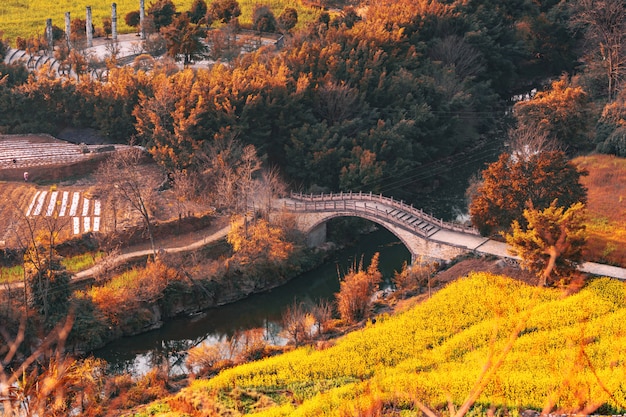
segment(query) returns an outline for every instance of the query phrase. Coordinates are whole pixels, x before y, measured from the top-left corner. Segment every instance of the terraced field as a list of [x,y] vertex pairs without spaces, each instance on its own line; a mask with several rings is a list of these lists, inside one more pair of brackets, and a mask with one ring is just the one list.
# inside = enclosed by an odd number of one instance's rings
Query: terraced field
[[[100,151],[113,148],[100,145],[79,145],[59,140],[47,135],[29,135],[25,136],[17,135],[0,135],[0,170],[5,169],[25,169],[32,167],[51,165],[63,165],[87,160]],[[114,145],[118,148],[123,145]]]
[[[26,219],[35,224],[54,219],[57,224],[60,238],[66,238],[92,231],[100,231],[103,226],[103,208],[100,200],[92,197],[92,186],[84,181],[79,185],[44,185],[20,181],[10,181],[0,182],[0,248],[16,244],[16,228]],[[0,136],[0,172],[4,178],[8,172],[17,172],[21,176],[23,172],[37,170],[39,176],[44,172],[52,172],[62,167],[92,158],[101,146],[78,145],[62,141],[47,135],[31,135],[27,136]]]
[[88,187],[80,187],[74,186],[58,189],[54,186],[47,189],[31,185],[6,182],[8,183],[0,183],[0,249],[4,246],[13,246],[16,238],[15,234],[17,225],[27,219],[34,224],[40,224],[44,221],[53,219],[57,224],[60,239],[67,238],[92,231],[97,232],[103,230],[103,206],[100,200],[92,197]]

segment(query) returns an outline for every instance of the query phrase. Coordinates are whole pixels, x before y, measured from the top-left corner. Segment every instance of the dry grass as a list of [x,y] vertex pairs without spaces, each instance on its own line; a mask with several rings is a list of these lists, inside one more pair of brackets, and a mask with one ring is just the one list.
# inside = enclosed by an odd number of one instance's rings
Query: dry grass
[[579,167],[589,171],[589,175],[581,180],[588,189],[588,203],[589,221],[587,227],[589,237],[585,259],[592,261],[603,262],[626,267],[626,159],[607,155],[591,155],[577,158],[573,162]]

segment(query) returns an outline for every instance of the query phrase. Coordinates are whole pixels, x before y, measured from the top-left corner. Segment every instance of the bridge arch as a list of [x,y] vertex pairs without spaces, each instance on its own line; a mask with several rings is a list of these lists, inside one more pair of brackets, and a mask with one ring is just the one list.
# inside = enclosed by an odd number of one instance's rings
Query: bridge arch
[[479,239],[478,232],[474,229],[455,224],[448,223],[427,214],[411,205],[380,195],[367,194],[339,193],[341,194],[313,195],[292,194],[290,198],[282,200],[284,210],[297,213],[297,222],[301,231],[307,234],[310,246],[322,243],[326,238],[326,224],[330,219],[340,217],[358,217],[366,219],[384,227],[396,236],[408,248],[413,262],[420,256],[441,260],[449,260],[467,251],[468,247],[461,245],[452,244],[448,241],[440,241],[435,237],[443,231],[469,235]]
[[307,228],[301,231],[306,234],[309,246],[317,246],[326,241],[326,227],[329,221],[335,218],[350,217],[358,217],[372,222],[384,228],[398,238],[411,254],[411,263],[415,262],[416,256],[411,249],[412,243],[406,234],[397,232],[399,231],[391,225],[382,221],[374,216],[364,214],[335,212],[330,212],[325,215],[315,219],[314,223],[305,227]]

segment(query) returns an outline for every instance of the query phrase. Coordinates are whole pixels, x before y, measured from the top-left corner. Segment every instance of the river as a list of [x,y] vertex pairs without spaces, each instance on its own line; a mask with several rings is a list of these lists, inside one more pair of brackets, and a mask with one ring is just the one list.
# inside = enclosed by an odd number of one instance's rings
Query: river
[[366,265],[375,252],[380,252],[380,269],[386,282],[390,282],[395,270],[400,270],[404,262],[410,262],[410,253],[396,237],[383,227],[360,238],[356,246],[338,251],[332,260],[315,269],[299,276],[282,286],[267,292],[251,296],[241,301],[217,308],[210,309],[196,316],[176,319],[167,322],[159,329],[135,336],[117,340],[105,347],[94,352],[94,355],[107,361],[111,372],[139,375],[168,358],[172,373],[177,374],[184,373],[184,352],[194,345],[203,342],[216,342],[232,336],[236,331],[257,328],[265,328],[268,341],[276,344],[285,343],[280,334],[281,313],[295,300],[315,303],[322,299],[332,300],[339,289],[338,273],[344,274],[362,255]]
[[[281,313],[295,300],[316,302],[322,299],[334,300],[334,295],[339,289],[338,271],[343,274],[362,255],[367,262],[375,252],[380,252],[380,269],[387,284],[393,276],[394,271],[401,269],[404,262],[410,262],[410,253],[395,236],[384,228],[380,227],[375,231],[359,238],[357,245],[337,252],[332,260],[318,268],[301,275],[283,286],[261,294],[254,295],[236,303],[209,310],[197,316],[168,321],[159,329],[136,336],[120,339],[93,354],[107,361],[111,372],[142,374],[167,358],[173,373],[185,373],[184,358],[187,349],[202,342],[216,342],[232,336],[236,331],[257,328],[264,328],[270,343],[281,344],[280,329]],[[433,180],[441,183],[436,191],[424,194],[416,206],[445,220],[456,220],[466,212],[464,193],[468,185],[468,178],[484,167],[484,161],[494,161],[499,150],[491,144],[456,157],[446,165],[429,167],[423,172],[431,172]],[[394,191],[391,187],[386,194]]]

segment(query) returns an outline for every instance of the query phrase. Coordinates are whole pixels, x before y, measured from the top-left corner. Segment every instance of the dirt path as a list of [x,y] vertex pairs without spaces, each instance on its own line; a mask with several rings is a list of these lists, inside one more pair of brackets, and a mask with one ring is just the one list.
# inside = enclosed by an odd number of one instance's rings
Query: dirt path
[[[230,230],[230,224],[228,218],[219,216],[211,226],[203,230],[193,232],[173,237],[169,237],[155,240],[155,245],[158,255],[170,253],[176,253],[192,251],[213,243],[217,242],[225,238]],[[101,262],[86,270],[78,272],[72,278],[73,282],[79,282],[83,280],[89,279],[107,269],[112,268],[130,260],[144,257],[154,254],[149,244],[143,244],[130,247],[124,248],[120,254]]]
[[[220,217],[215,220],[211,226],[205,229],[181,235],[171,238],[163,238],[155,242],[158,254],[177,253],[192,251],[217,242],[225,238],[230,230],[231,226],[228,218],[224,217]],[[148,256],[154,254],[148,243],[124,248],[120,254],[112,257],[106,258],[87,270],[81,271],[73,275],[72,279],[72,283],[79,282],[90,279],[100,273],[104,272],[131,260]],[[11,284],[6,284],[0,289],[2,292],[7,285],[12,289],[18,289],[23,288],[23,282],[16,282]]]

